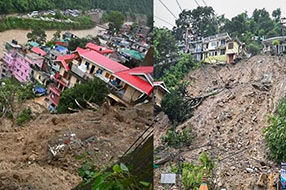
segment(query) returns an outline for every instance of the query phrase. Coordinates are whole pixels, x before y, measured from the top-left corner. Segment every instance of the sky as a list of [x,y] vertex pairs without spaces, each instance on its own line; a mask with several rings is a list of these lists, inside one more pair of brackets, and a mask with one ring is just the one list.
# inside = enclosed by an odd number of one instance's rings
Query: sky
[[[255,9],[256,8],[260,9],[265,8],[271,15],[273,10],[280,8],[282,13],[282,17],[286,17],[286,0],[177,0],[180,5],[182,9],[193,9],[197,7],[196,1],[201,6],[205,6],[204,1],[208,6],[212,6],[216,14],[220,15],[224,14],[226,18],[230,19],[235,16],[243,12],[247,11],[250,17]],[[159,0],[154,0],[154,16],[155,26],[160,27],[167,27],[171,29],[175,24],[175,20],[174,16],[170,13],[168,11],[162,4]],[[177,18],[181,11],[176,1],[176,0],[165,0],[161,0]]]

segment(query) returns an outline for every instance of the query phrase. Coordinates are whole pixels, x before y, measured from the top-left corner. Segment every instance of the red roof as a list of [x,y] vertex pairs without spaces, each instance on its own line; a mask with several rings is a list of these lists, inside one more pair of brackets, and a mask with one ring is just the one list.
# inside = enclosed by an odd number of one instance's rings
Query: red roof
[[151,68],[153,72],[153,66],[152,68],[148,67],[136,67],[138,68],[129,69],[124,71],[118,72],[114,74],[115,76],[128,84],[132,86],[138,90],[147,94],[148,95],[150,95],[152,92],[153,88],[151,84],[150,83],[135,75],[134,74],[145,72],[145,74],[151,73],[150,72]]
[[95,51],[89,50],[90,51],[85,51],[81,49],[77,49],[79,50],[78,53],[83,57],[99,65],[105,69],[113,73],[129,69],[129,68],[121,64],[110,59]]
[[67,54],[63,56],[61,55],[59,55],[56,60],[61,62],[67,72],[68,71],[71,69],[67,66],[69,65],[65,62],[68,60],[74,59],[78,56],[74,54]]
[[84,53],[85,52],[90,51],[87,49],[83,49],[79,47],[77,47],[75,51],[79,53],[80,54]]
[[39,54],[42,56],[45,56],[46,54],[47,53],[40,48],[38,47],[34,47],[31,49],[34,53]]
[[149,74],[153,73],[153,66],[142,66],[140,67],[136,67],[132,69],[129,70],[131,70],[131,74]]
[[91,43],[88,43],[85,47],[95,51],[101,54],[105,54],[114,53],[114,50],[108,49],[108,48],[96,45],[90,42]]

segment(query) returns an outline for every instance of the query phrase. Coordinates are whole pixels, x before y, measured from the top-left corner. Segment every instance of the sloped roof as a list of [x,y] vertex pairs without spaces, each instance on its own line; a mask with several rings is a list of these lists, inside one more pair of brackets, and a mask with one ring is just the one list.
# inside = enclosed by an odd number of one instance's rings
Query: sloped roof
[[68,60],[69,60],[73,59],[77,57],[77,55],[73,54],[66,54],[65,56],[59,55],[56,60],[61,62],[67,72],[68,71],[71,69],[67,66],[69,65],[65,62]]
[[114,53],[114,50],[106,48],[107,47],[99,46],[97,45],[90,42],[91,43],[86,44],[86,45],[85,47],[95,51],[101,54],[105,54]]
[[123,48],[122,50],[121,48],[121,52],[128,54],[131,58],[133,58],[137,60],[143,60],[145,56],[145,55],[139,52],[139,51],[127,49]]
[[149,74],[153,73],[153,66],[143,66],[139,67],[136,67],[132,69],[130,69],[132,74]]
[[30,50],[37,54],[40,54],[41,56],[45,56],[46,54],[47,53],[40,48],[38,47],[34,47]]
[[94,63],[113,73],[126,70],[129,69],[129,68],[121,64],[110,59],[95,51],[91,50],[84,50],[80,48],[77,48],[77,51],[80,55],[81,56]]
[[151,72],[153,72],[153,66],[152,68],[142,67],[136,67],[138,68],[129,69],[124,71],[118,72],[117,72],[113,75],[115,76],[133,87],[138,90],[149,95],[152,93],[153,87],[150,83],[135,75],[133,74],[137,74],[142,73],[148,74]]

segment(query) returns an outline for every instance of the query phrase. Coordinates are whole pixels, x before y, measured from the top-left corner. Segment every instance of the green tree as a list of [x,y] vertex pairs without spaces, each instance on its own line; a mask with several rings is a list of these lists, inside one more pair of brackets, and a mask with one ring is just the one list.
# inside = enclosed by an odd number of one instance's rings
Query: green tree
[[179,19],[176,20],[176,27],[173,29],[174,31],[175,36],[177,40],[184,40],[184,34],[186,33],[186,29],[188,28],[192,29],[188,33],[192,33],[197,36],[202,36],[204,37],[212,35],[217,33],[218,29],[218,24],[217,19],[215,16],[213,8],[208,6],[202,7],[200,6],[195,9],[191,10],[183,10],[179,15]]
[[192,110],[190,110],[186,109],[186,102],[183,97],[181,93],[177,89],[175,90],[171,90],[171,92],[165,95],[162,100],[161,105],[163,111],[167,114],[170,121],[175,125],[184,121],[192,116]]
[[170,30],[161,28],[162,29],[154,27],[152,35],[153,36],[154,56],[154,64],[155,62],[154,69],[154,78],[160,78],[164,75],[164,70],[168,69],[170,66],[169,62],[168,62],[167,58],[171,59],[173,55],[178,53],[178,48],[176,44],[176,40],[174,36]]
[[104,23],[105,22],[109,22],[109,31],[111,32],[115,32],[119,31],[119,30],[123,24],[124,22],[125,17],[121,12],[117,11],[111,11],[110,13],[106,13],[103,18]]
[[41,45],[42,45],[46,42],[46,38],[47,36],[45,32],[42,28],[38,27],[36,27],[32,29],[32,31],[27,34],[28,41],[33,41],[39,43]]
[[262,45],[257,43],[258,42],[253,42],[251,43],[246,45],[246,50],[247,48],[248,52],[252,54],[253,56],[258,54],[260,53],[262,49]]
[[90,43],[90,40],[85,38],[73,38],[75,39],[71,39],[68,44],[68,48],[70,51],[74,51],[77,47],[85,48],[86,45],[89,41]]
[[281,17],[281,9],[279,8],[275,9],[277,10],[273,10],[272,15],[272,17],[276,20],[274,21],[279,22]]
[[62,92],[57,110],[58,113],[67,113],[72,112],[69,108],[75,109],[79,109],[80,107],[85,108],[87,108],[88,104],[87,102],[95,103],[98,105],[100,105],[105,102],[106,97],[109,92],[108,87],[107,87],[105,82],[98,78],[94,78],[94,79],[81,84],[76,84],[73,88],[67,89]]
[[61,37],[61,30],[58,29],[53,35],[53,40],[59,40]]
[[268,121],[269,125],[263,131],[267,147],[269,148],[271,155],[272,158],[278,162],[285,162],[286,160],[286,100],[282,99],[279,104],[277,110],[274,115],[268,117]]

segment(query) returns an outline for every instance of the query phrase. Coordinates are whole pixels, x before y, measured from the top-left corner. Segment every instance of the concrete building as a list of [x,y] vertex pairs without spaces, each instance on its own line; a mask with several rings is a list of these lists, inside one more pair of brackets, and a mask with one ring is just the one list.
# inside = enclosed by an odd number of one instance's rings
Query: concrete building
[[263,40],[263,42],[262,42],[264,46],[263,51],[265,54],[278,55],[285,54],[286,52],[286,36],[276,36],[278,37],[274,37]]

